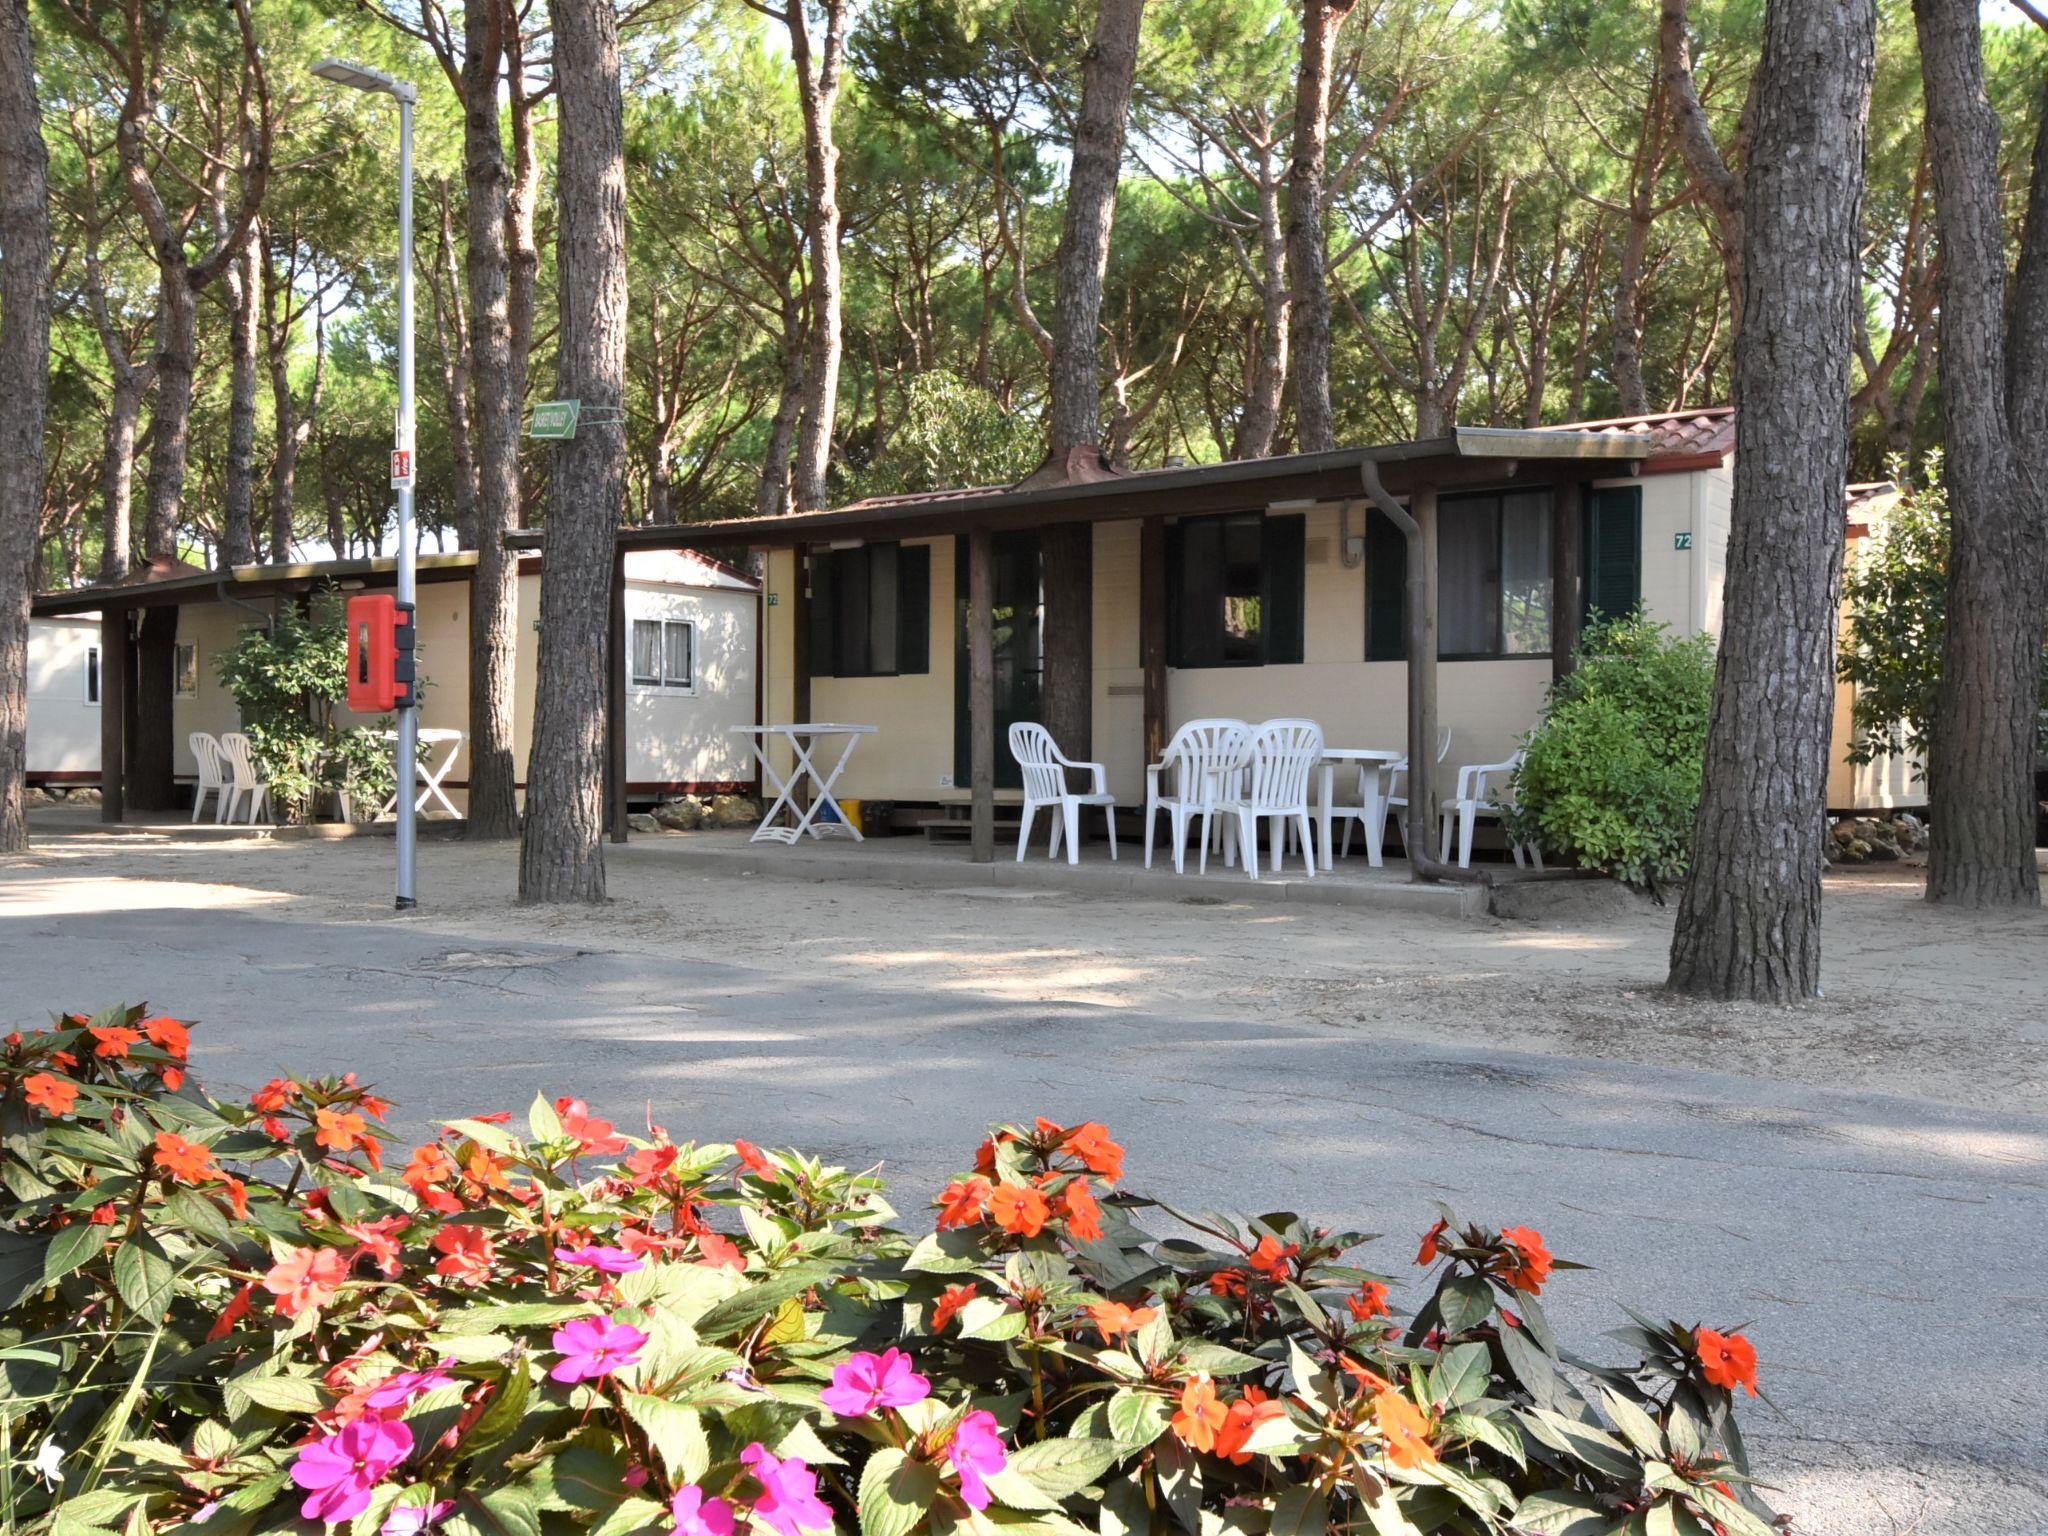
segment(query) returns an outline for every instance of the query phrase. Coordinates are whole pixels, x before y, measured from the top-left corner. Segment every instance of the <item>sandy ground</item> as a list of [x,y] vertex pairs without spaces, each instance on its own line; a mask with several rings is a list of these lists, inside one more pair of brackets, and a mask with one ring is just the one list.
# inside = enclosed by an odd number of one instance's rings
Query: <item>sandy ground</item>
[[81,819],[45,813],[39,849],[0,868],[0,1013],[7,1023],[155,989],[158,1004],[203,1018],[198,1063],[215,1081],[252,1082],[282,1067],[362,1066],[419,1119],[573,1086],[612,1113],[803,1145],[843,1159],[882,1154],[910,1190],[946,1175],[981,1121],[1074,1105],[1126,1133],[1149,1190],[1227,1207],[1276,1195],[1310,1214],[1403,1233],[1435,1193],[1480,1217],[1535,1220],[1563,1251],[1597,1265],[1557,1312],[1584,1339],[1614,1322],[1617,1299],[1754,1322],[1784,1419],[1751,1413],[1752,1437],[1803,1532],[2037,1534],[2048,1529],[2048,1382],[2030,1345],[2048,1319],[2048,915],[1962,916],[1928,910],[1911,866],[1841,873],[1827,884],[1826,1001],[1793,1011],[1692,1004],[1660,992],[1672,914],[1607,887],[1557,892],[1539,918],[1479,921],[1182,895],[1166,880],[1157,901],[972,885],[943,858],[917,888],[707,872],[701,854],[738,834],[639,839],[610,857],[614,899],[598,910],[517,909],[510,849],[423,843],[420,911],[394,922],[389,900],[392,845],[102,836]]

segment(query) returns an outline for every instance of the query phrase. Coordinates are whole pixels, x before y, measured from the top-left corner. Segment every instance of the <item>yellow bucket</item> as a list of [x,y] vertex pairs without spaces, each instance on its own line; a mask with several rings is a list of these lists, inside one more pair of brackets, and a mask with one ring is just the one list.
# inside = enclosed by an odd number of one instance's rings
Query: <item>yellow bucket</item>
[[854,830],[865,835],[866,830],[863,824],[863,803],[857,799],[839,799],[837,803],[846,823]]

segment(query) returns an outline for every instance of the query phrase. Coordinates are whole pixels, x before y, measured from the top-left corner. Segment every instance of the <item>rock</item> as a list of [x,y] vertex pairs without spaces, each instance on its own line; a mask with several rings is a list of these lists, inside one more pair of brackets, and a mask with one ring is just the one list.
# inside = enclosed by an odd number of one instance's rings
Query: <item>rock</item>
[[651,815],[660,826],[673,831],[694,831],[704,823],[706,812],[702,803],[693,796],[685,796],[659,805]]
[[41,787],[32,785],[25,788],[24,803],[27,808],[34,808],[57,803],[55,797]]
[[719,794],[713,796],[704,810],[703,825],[714,828],[736,828],[756,825],[762,816],[759,802],[749,795]]
[[84,787],[71,790],[66,797],[69,804],[96,806],[102,803],[101,791],[96,787]]
[[1839,856],[1840,862],[1848,864],[1861,864],[1869,861],[1871,853],[1871,844],[1852,837],[1847,843],[1839,845],[1840,851]]
[[652,814],[634,813],[628,816],[628,825],[630,830],[645,833],[654,833],[662,830],[661,825]]

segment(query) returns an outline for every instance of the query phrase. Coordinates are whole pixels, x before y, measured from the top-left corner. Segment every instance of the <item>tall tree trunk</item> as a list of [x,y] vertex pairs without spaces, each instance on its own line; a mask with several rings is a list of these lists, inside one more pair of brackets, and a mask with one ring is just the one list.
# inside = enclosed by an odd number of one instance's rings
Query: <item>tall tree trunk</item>
[[471,372],[470,344],[461,278],[458,271],[449,202],[444,185],[438,198],[439,236],[432,272],[432,289],[437,347],[441,357],[454,483],[455,516],[459,548],[475,548],[477,543],[477,471],[470,413]]
[[623,510],[626,446],[621,416],[625,398],[627,295],[623,113],[616,22],[612,0],[552,0],[555,76],[560,99],[558,150],[560,298],[557,386],[563,396],[580,399],[591,424],[556,448],[549,489],[548,546],[543,576],[535,717],[520,868],[520,899],[541,902],[602,901],[605,897],[603,830],[607,670],[625,663],[610,653],[609,626],[615,535]]
[[1866,128],[1875,49],[1876,0],[1772,0],[1766,16],[1756,141],[1745,188],[1746,319],[1736,341],[1737,447],[1726,607],[1690,879],[1682,899],[1671,954],[1670,985],[1694,995],[1784,1003],[1815,997],[1820,986],[1821,887],[1843,547],[1852,327],[1861,292],[1859,235]]
[[475,386],[476,504],[474,540],[478,556],[471,583],[469,663],[469,786],[465,836],[476,840],[516,836],[519,824],[514,739],[514,682],[518,562],[504,546],[503,536],[517,526],[521,497],[518,457],[521,399],[513,376],[508,239],[511,180],[500,131],[498,85],[506,51],[503,7],[491,2],[465,6],[463,80],[469,351]]
[[108,402],[108,415],[103,434],[100,472],[102,551],[98,580],[109,583],[123,579],[130,569],[132,484],[141,407],[153,376],[148,370],[124,369],[114,379]]
[[505,246],[509,264],[507,278],[508,375],[515,455],[524,411],[531,357],[540,265],[535,232],[536,206],[540,183],[540,164],[533,131],[533,105],[524,75],[524,44],[519,24],[520,8],[511,0],[502,0],[512,158],[505,200]]
[[[283,561],[290,557],[294,526],[296,475],[299,458],[317,420],[323,394],[325,371],[325,315],[317,295],[312,305],[315,339],[314,373],[305,409],[301,412],[290,379],[290,322],[280,325],[269,360],[275,429],[275,454],[270,482],[268,515],[270,560]],[[290,315],[290,293],[281,296],[284,315]],[[266,263],[266,284],[274,277]]]
[[255,558],[255,455],[256,403],[259,369],[259,255],[263,233],[261,220],[252,223],[243,245],[229,269],[227,291],[230,310],[230,401],[221,561],[223,567],[248,563]]
[[1331,325],[1325,227],[1326,164],[1332,73],[1338,35],[1356,0],[1304,0],[1302,45],[1298,72],[1289,199],[1288,252],[1293,307],[1291,340],[1300,451],[1327,451],[1335,448],[1335,428],[1330,389]]
[[1261,317],[1257,334],[1257,353],[1232,456],[1239,459],[1262,458],[1272,453],[1290,361],[1292,293],[1288,273],[1288,240],[1282,212],[1279,179],[1271,173],[1267,162],[1272,151],[1262,148],[1259,164],[1260,181],[1258,190]]
[[[1745,175],[1742,146],[1749,133],[1747,125],[1738,132],[1736,148],[1724,159],[1694,85],[1688,34],[1689,0],[1661,0],[1659,28],[1659,65],[1664,94],[1673,118],[1679,149],[1686,162],[1694,185],[1714,218],[1716,244],[1722,259],[1734,334],[1739,336],[1745,312]],[[1760,103],[1760,80],[1751,90],[1745,116]]]
[[176,558],[178,529],[182,516],[196,360],[196,299],[180,248],[171,261],[159,261],[160,285],[157,348],[155,358],[156,392],[151,421],[150,453],[146,484],[143,551],[145,559]]
[[768,440],[757,482],[756,515],[771,516],[788,509],[792,449],[803,398],[804,354],[798,340],[802,325],[794,310],[794,299],[784,298],[784,368],[777,408],[770,422]]
[[1951,531],[1941,688],[1929,761],[1933,830],[1926,895],[1933,901],[1973,908],[2039,903],[2033,786],[2044,622],[2048,622],[2048,466],[2041,457],[2048,375],[2048,144],[2036,139],[2033,184],[2008,337],[1997,118],[1987,99],[1978,10],[1963,0],[1915,0],[1939,235],[1939,350]]
[[796,510],[814,510],[828,505],[827,479],[842,352],[841,212],[838,201],[838,151],[834,135],[834,114],[839,95],[847,18],[847,0],[823,0],[825,32],[815,60],[802,0],[788,0],[784,14],[798,80],[804,130],[808,198],[806,240],[811,264],[808,350],[793,475]]
[[27,0],[0,0],[0,398],[8,403],[0,415],[0,854],[26,849],[25,792],[27,713],[26,680],[32,573],[40,524],[51,317],[51,238],[46,151],[42,136]]

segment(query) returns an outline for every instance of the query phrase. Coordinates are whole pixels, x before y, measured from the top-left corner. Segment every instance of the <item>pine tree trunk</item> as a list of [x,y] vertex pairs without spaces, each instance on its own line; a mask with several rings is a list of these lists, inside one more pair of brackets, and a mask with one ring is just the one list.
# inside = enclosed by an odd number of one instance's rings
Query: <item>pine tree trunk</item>
[[825,34],[815,63],[802,0],[789,0],[786,17],[798,79],[804,127],[808,195],[806,239],[810,262],[810,307],[808,349],[793,476],[796,510],[816,510],[828,505],[827,479],[842,351],[841,213],[838,200],[838,159],[833,125],[844,49],[847,0],[824,0]]
[[1073,449],[1099,449],[1101,433],[1098,322],[1145,0],[1100,0],[1093,36],[1082,67],[1082,96],[1075,130],[1064,226],[1056,257],[1057,306],[1052,329],[1050,461],[1056,474],[1064,472]]
[[260,222],[252,223],[245,244],[229,268],[227,294],[230,310],[230,407],[220,564],[228,566],[250,563],[255,557],[255,460],[256,404],[259,370],[259,284],[257,258],[262,231]]
[[609,651],[609,615],[616,529],[622,517],[626,458],[624,431],[627,295],[622,98],[613,0],[552,0],[555,75],[560,103],[558,149],[560,303],[558,385],[561,396],[581,399],[585,421],[575,439],[557,445],[549,489],[548,544],[542,584],[535,718],[520,869],[520,899],[538,902],[601,901],[605,898],[603,765],[606,757],[606,668],[625,664]]
[[108,416],[103,435],[100,473],[102,550],[98,579],[102,582],[117,582],[128,574],[131,561],[130,525],[135,448],[142,406],[149,379],[148,373],[130,368],[116,375],[108,402]]
[[2037,141],[2034,180],[2037,199],[2029,209],[2009,341],[1996,115],[1987,101],[1978,10],[1963,0],[1916,0],[1927,132],[1940,233],[1939,346],[1951,535],[1941,687],[1929,764],[1933,827],[1926,895],[1933,901],[1965,907],[2030,906],[2039,902],[2033,785],[2044,621],[2048,621],[2048,504],[2039,453],[2041,371],[2048,263],[2039,191],[2048,181]]
[[1262,158],[1259,194],[1259,240],[1261,317],[1257,337],[1258,350],[1232,456],[1238,459],[1262,458],[1272,453],[1290,361],[1290,320],[1292,297],[1287,268],[1287,237],[1282,215],[1279,180],[1269,174]]
[[768,437],[756,489],[756,514],[767,517],[786,510],[790,492],[792,449],[803,398],[804,355],[795,338],[801,327],[793,322],[786,309],[784,370],[778,405],[770,423]]
[[[145,559],[174,558],[177,553],[178,526],[182,516],[196,360],[196,295],[188,279],[181,250],[159,261],[160,286],[156,367],[156,396],[152,415],[143,548]],[[152,692],[145,686],[141,697],[148,699]]]
[[1326,165],[1332,71],[1338,35],[1355,0],[1305,0],[1302,45],[1298,72],[1287,235],[1292,309],[1291,331],[1299,449],[1304,452],[1330,451],[1336,445],[1329,377],[1331,357],[1331,318],[1325,242]]
[[51,317],[51,235],[46,154],[35,87],[33,48],[26,0],[0,0],[0,254],[0,397],[7,405],[0,413],[0,854],[27,848],[25,789],[27,714],[26,680],[32,568],[40,524]]
[[512,378],[507,203],[511,184],[500,132],[498,86],[504,52],[499,6],[481,3],[466,6],[463,81],[469,347],[477,403],[474,424],[477,486],[474,540],[478,558],[471,579],[469,658],[469,783],[465,836],[474,840],[511,838],[519,828],[514,739],[514,681],[518,576],[516,558],[504,548],[503,536],[517,526],[521,496],[518,456],[521,403]]
[[1766,19],[1755,148],[1745,187],[1746,314],[1735,348],[1737,437],[1726,603],[1690,880],[1681,902],[1671,955],[1670,986],[1703,997],[1789,1003],[1819,995],[1821,949],[1821,885],[1843,544],[1852,326],[1861,295],[1858,237],[1876,22],[1875,0],[1773,0]]
[[1649,412],[1649,402],[1643,372],[1642,339],[1645,262],[1652,222],[1646,190],[1639,187],[1630,209],[1616,279],[1611,318],[1611,359],[1621,416],[1639,416]]

